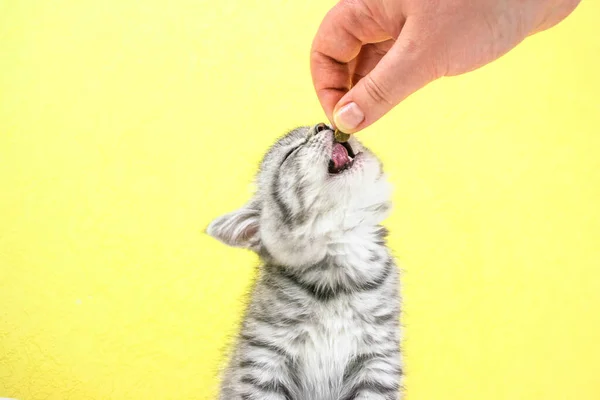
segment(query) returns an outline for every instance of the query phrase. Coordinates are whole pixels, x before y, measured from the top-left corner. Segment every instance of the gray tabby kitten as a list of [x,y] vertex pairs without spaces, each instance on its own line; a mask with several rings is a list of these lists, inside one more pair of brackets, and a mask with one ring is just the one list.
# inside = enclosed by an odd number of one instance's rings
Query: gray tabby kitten
[[399,318],[400,308],[398,270],[385,243],[386,230],[380,224],[390,212],[391,190],[377,158],[353,137],[345,144],[335,142],[332,129],[323,124],[293,130],[276,142],[263,158],[257,178],[257,193],[243,208],[215,219],[207,229],[207,233],[229,245],[253,250],[260,256],[262,264],[232,357],[225,372],[220,394],[220,400],[395,400],[400,399],[402,373],[399,346],[400,335]]

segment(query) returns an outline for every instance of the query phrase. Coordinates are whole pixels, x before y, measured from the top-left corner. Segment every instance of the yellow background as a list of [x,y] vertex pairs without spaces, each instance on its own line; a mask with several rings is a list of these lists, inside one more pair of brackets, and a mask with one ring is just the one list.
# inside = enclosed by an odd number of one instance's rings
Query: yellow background
[[[334,3],[321,1],[89,0],[3,0],[0,11],[0,396],[28,399],[209,399],[215,394],[216,374],[227,338],[236,326],[257,259],[247,252],[226,248],[201,233],[211,218],[241,205],[250,195],[249,185],[259,158],[276,136],[295,126],[324,120],[312,88],[308,66],[309,45],[322,16]],[[408,400],[457,399],[600,400],[600,70],[599,1],[586,0],[561,26],[532,38],[501,60],[466,76],[440,80],[410,98],[388,116],[359,136],[383,158],[395,188],[395,212],[387,223],[392,232],[391,245],[403,266]]]

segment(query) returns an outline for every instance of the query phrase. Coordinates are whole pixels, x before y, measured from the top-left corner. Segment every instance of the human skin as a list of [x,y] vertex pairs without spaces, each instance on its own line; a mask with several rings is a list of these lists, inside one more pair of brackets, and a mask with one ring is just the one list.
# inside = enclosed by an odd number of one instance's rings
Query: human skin
[[318,30],[312,45],[310,62],[314,88],[327,117],[336,127],[347,133],[355,133],[374,123],[412,93],[440,77],[459,75],[476,69],[493,61],[509,51],[529,36],[553,27],[568,16],[577,6],[581,0],[342,0],[327,13]]

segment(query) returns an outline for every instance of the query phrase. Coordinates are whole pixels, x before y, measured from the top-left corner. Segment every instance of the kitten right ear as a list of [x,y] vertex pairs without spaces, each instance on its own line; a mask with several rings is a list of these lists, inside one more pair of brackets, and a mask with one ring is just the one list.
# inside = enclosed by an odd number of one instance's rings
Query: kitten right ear
[[260,214],[258,209],[251,206],[245,206],[237,210],[219,217],[212,221],[206,229],[207,234],[230,246],[257,250],[260,244],[259,227],[259,220]]

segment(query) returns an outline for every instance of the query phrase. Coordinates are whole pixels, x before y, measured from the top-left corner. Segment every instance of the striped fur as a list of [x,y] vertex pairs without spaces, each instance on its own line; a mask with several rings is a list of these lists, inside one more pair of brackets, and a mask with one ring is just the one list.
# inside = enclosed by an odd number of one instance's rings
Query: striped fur
[[333,133],[329,128],[317,133],[316,127],[303,127],[294,130],[278,140],[265,155],[257,178],[257,192],[251,201],[240,209],[218,218],[209,225],[206,232],[228,245],[251,249],[261,257],[262,263],[233,353],[223,377],[219,400],[397,400],[401,398],[402,368],[399,348],[400,334],[399,321],[400,307],[398,270],[385,243],[387,231],[379,225],[390,212],[391,191],[378,159],[352,136],[349,143],[357,155],[351,168],[337,175],[327,172],[333,144]]

